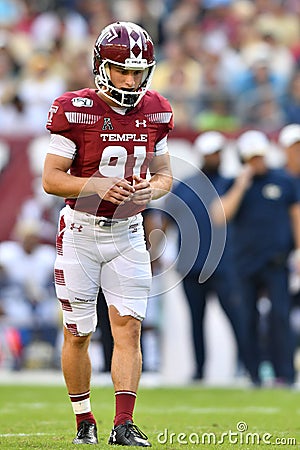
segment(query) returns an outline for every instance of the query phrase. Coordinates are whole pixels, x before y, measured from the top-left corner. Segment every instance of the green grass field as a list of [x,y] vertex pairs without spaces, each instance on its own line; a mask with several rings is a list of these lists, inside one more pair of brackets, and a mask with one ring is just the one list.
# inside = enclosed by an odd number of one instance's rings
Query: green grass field
[[[300,448],[300,392],[295,390],[271,389],[252,390],[248,389],[227,389],[192,386],[185,388],[141,388],[136,405],[135,422],[148,436],[154,449],[166,450],[177,449],[229,449],[258,450],[274,448]],[[70,449],[75,447],[71,443],[75,433],[75,421],[65,388],[61,386],[20,386],[0,385],[0,450],[27,449]],[[103,449],[112,449],[106,444],[111,427],[114,410],[114,399],[112,387],[92,387],[92,406],[98,421],[99,437],[99,447]]]

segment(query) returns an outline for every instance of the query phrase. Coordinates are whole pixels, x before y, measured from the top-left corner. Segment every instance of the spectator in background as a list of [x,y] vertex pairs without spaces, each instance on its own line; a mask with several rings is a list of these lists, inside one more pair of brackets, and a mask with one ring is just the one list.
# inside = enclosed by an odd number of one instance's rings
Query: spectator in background
[[53,268],[56,253],[53,246],[40,243],[40,231],[38,222],[24,220],[18,223],[16,229],[16,241],[5,241],[0,244],[0,265],[2,272],[2,309],[5,315],[7,324],[18,330],[20,334],[23,351],[35,340],[41,340],[48,343],[54,348],[57,334],[59,313],[54,291]]
[[0,368],[4,367],[12,369],[20,369],[22,361],[22,347],[21,336],[18,329],[14,327],[8,322],[4,309],[4,294],[9,284],[4,268],[0,264]]
[[294,73],[286,93],[283,100],[283,110],[285,114],[285,119],[287,124],[291,124],[295,123],[300,124],[300,71],[298,68]]
[[39,239],[44,243],[54,246],[57,230],[57,220],[59,216],[59,212],[63,204],[63,200],[56,196],[48,196],[42,188],[42,184],[41,177],[37,177],[33,180],[32,187],[33,195],[25,200],[16,219],[21,223],[38,223]]
[[179,38],[170,38],[164,47],[165,53],[165,59],[158,62],[156,70],[154,74],[152,83],[153,89],[160,91],[172,104],[173,109],[176,116],[177,126],[189,126],[197,105],[197,100],[199,96],[201,87],[202,71],[200,63],[196,61],[185,53],[183,45]]
[[[293,2],[267,2],[240,0],[206,0],[201,2],[197,0],[156,2],[158,8],[152,7],[144,0],[108,2],[101,0],[51,2],[51,6],[46,9],[43,2],[19,1],[5,3],[0,21],[0,47],[1,43],[1,25],[7,38],[5,44],[21,70],[21,78],[14,70],[13,77],[9,76],[9,82],[15,79],[17,85],[5,99],[1,117],[13,117],[20,120],[20,130],[25,129],[34,134],[44,131],[38,114],[34,114],[36,102],[30,101],[30,110],[27,108],[29,100],[18,88],[27,69],[27,62],[39,51],[45,52],[51,72],[64,84],[59,93],[80,84],[77,79],[89,78],[80,61],[88,56],[88,50],[96,32],[119,16],[121,12],[151,30],[157,42],[157,58],[161,65],[156,72],[153,86],[162,92],[173,103],[176,116],[176,127],[198,129],[194,122],[195,113],[202,113],[202,92],[225,91],[239,107],[232,112],[244,128],[249,122],[253,128],[258,123],[265,123],[260,127],[267,132],[272,132],[282,125],[282,97],[286,92],[293,68],[298,57],[300,37],[296,14],[298,9]],[[264,47],[268,49],[271,92],[265,82],[253,83],[248,58],[252,51]],[[169,41],[179,41],[184,57],[175,68],[172,63],[174,50],[169,50]],[[163,77],[167,79],[165,93],[157,86],[155,78]],[[41,101],[41,92],[49,91],[51,86],[38,88],[37,98]],[[3,125],[13,120],[0,121],[0,129],[12,130],[10,126]],[[57,97],[53,91],[48,97]],[[187,58],[194,63],[193,69]],[[0,73],[0,97],[1,93],[1,77]],[[283,24],[279,29],[276,24]]]
[[167,214],[165,228],[175,223],[178,227],[179,235],[177,269],[182,278],[183,287],[190,310],[196,366],[194,379],[199,380],[204,379],[205,359],[204,319],[206,302],[211,294],[216,295],[230,322],[235,335],[239,356],[243,353],[241,347],[242,342],[239,313],[240,308],[236,290],[234,266],[229,242],[225,227],[212,227],[208,211],[213,200],[223,193],[228,182],[220,173],[221,154],[226,142],[222,134],[216,131],[209,131],[199,136],[195,142],[195,148],[200,154],[203,159],[203,168],[190,177],[178,182],[170,195],[166,198],[164,210]]
[[[291,301],[288,286],[288,257],[293,247],[300,250],[300,206],[293,180],[288,174],[267,168],[265,157],[270,144],[264,133],[254,130],[249,130],[242,134],[237,142],[241,158],[245,165],[244,169],[221,199],[223,208],[212,207],[214,220],[219,224],[224,222],[224,212],[227,220],[233,224],[233,244],[243,310],[243,327],[246,335],[245,350],[245,363],[254,384],[260,385],[261,381],[259,369],[261,361],[258,330],[259,318],[257,307],[258,301],[263,295],[267,295],[271,304],[269,319],[269,344],[270,356],[277,382],[286,385],[291,385],[294,381],[293,350],[290,322],[290,311]],[[298,260],[297,270],[300,274],[300,265]]]
[[270,134],[276,132],[278,132],[285,123],[285,116],[279,103],[272,91],[267,88],[261,88],[253,92],[253,96],[239,103],[244,103],[242,116],[241,120],[241,124],[246,128],[252,127],[265,133]]
[[45,126],[45,118],[51,105],[52,100],[60,95],[65,89],[66,85],[64,80],[52,72],[47,53],[43,51],[35,51],[32,55],[27,64],[23,69],[20,82],[18,89],[18,95],[22,102],[23,102],[26,114],[31,124],[30,132],[37,134],[44,132]]
[[283,149],[285,153],[286,157],[286,162],[285,167],[288,172],[292,175],[295,181],[297,187],[299,198],[300,200],[300,124],[296,123],[290,123],[283,128],[280,132],[278,138],[278,142]]
[[25,136],[29,133],[32,128],[32,124],[31,120],[26,111],[24,102],[21,99],[18,94],[12,92],[10,96],[5,99],[0,105],[0,134],[4,136]]
[[293,9],[292,5],[285,0],[270,0],[264,1],[260,0],[256,0],[257,8],[257,14],[256,21],[258,29],[262,31],[274,34],[278,40],[280,42],[288,47],[292,46],[299,40],[300,34],[300,27],[299,18]]
[[[88,26],[89,37],[93,37],[97,35],[99,30],[100,29],[105,27],[119,16],[117,12],[116,13],[117,5],[121,2],[110,2],[106,0],[78,0],[78,8],[81,13],[87,22]],[[70,36],[70,40],[72,41],[72,33]],[[91,42],[88,47],[90,48]]]
[[[282,129],[278,137],[278,141],[285,153],[286,159],[285,170],[293,177],[298,194],[299,201],[300,199],[300,125],[297,123],[291,123]],[[295,350],[300,344],[300,276],[297,270],[297,261],[300,257],[300,252],[295,251],[295,252],[291,254],[289,269],[290,267],[290,290],[292,298],[291,322],[295,336]]]
[[153,0],[150,2],[147,0],[120,0],[122,1],[113,2],[112,6],[115,17],[122,17],[122,20],[137,23],[141,26],[147,29],[149,33],[152,37],[154,42],[158,42],[159,40],[158,20],[160,16],[165,5],[159,0]]
[[232,4],[235,3],[231,0],[203,0],[202,3],[204,9],[204,13],[202,23],[202,28],[205,34],[209,34],[211,40],[223,40],[228,41],[230,37],[234,31],[236,27],[237,23],[233,14],[232,13]]
[[224,93],[220,92],[214,92],[202,99],[203,108],[196,116],[193,123],[196,130],[200,131],[215,130],[230,133],[235,132],[239,129],[240,125],[238,117],[233,114],[233,111],[230,97]]
[[220,62],[219,63],[219,68],[220,78],[225,91],[231,94],[234,92],[234,84],[233,80],[237,80],[238,76],[247,70],[246,63],[242,55],[243,48],[250,44],[255,40],[257,35],[254,24],[255,20],[256,8],[255,4],[246,0],[239,0],[232,3],[230,10],[232,17],[236,24],[234,28],[234,32],[231,32],[228,38],[227,45],[219,53]]
[[1,32],[0,28],[0,103],[4,102],[14,94],[16,87],[17,75],[19,68],[18,64],[13,57],[9,49],[8,42],[9,36],[7,33]]
[[294,57],[290,48],[282,43],[274,32],[270,31],[265,31],[260,34],[260,37],[262,44],[266,43],[269,49],[270,57],[270,64],[272,71],[282,77],[286,87],[290,81],[292,77],[293,72],[296,67],[296,62]]
[[201,22],[203,17],[203,10],[202,6],[198,1],[192,0],[180,1],[174,1],[170,8],[167,9],[165,14],[162,15],[162,37],[164,45],[171,36],[171,38],[180,36],[181,30],[187,26],[188,27],[192,26],[193,24]]
[[23,2],[19,0],[12,1],[10,0],[2,0],[1,3],[0,26],[4,28],[8,28],[14,25],[19,20],[22,15],[23,11]]
[[90,52],[86,51],[83,47],[82,50],[72,51],[67,57],[69,63],[68,67],[70,69],[66,77],[66,81],[67,89],[71,91],[79,90],[83,85],[90,87],[94,85],[93,77],[89,67],[88,63],[90,59]]
[[[271,66],[270,54],[270,50],[268,46],[254,45],[245,56],[248,66],[247,70],[237,75],[232,81],[232,94],[236,101],[236,114],[241,118],[243,127],[250,123],[252,127],[257,127],[262,116],[266,115],[266,112],[259,109],[262,102],[272,101],[275,106],[275,110],[279,111],[275,118],[274,130],[279,129],[284,123],[284,118],[280,119],[281,112],[280,107],[285,91],[287,84],[285,78],[273,70]],[[272,107],[271,115],[274,115],[274,107]],[[268,111],[268,117],[271,111]]]
[[41,10],[37,16],[33,20],[30,30],[30,34],[33,41],[38,43],[39,48],[50,51],[49,45],[50,45],[58,40],[63,40],[66,46],[79,45],[81,41],[87,38],[89,32],[87,23],[83,16],[78,11],[61,7],[54,10],[49,9],[47,10]]

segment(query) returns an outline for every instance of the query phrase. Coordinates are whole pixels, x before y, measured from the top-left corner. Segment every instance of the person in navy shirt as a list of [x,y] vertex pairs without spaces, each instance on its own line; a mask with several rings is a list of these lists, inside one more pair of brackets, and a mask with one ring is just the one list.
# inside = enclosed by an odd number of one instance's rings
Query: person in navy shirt
[[175,223],[178,230],[178,251],[176,261],[176,268],[182,280],[184,290],[189,307],[191,316],[193,342],[196,364],[196,370],[193,377],[196,381],[204,378],[205,360],[204,318],[206,303],[211,294],[216,295],[232,326],[236,340],[239,356],[241,358],[240,341],[240,323],[239,314],[240,308],[236,294],[233,261],[228,242],[229,234],[226,226],[214,227],[208,212],[213,200],[226,191],[228,181],[220,172],[222,151],[226,143],[225,137],[217,131],[208,131],[198,136],[193,148],[200,153],[203,161],[202,170],[198,168],[195,173],[177,183],[172,191],[166,198],[164,209],[169,227]]
[[[300,124],[296,123],[291,123],[282,128],[278,137],[278,142],[285,154],[286,160],[285,165],[285,169],[293,178],[297,191],[298,198],[300,201]],[[297,262],[300,258],[300,251],[294,251],[291,255],[289,269],[290,267],[289,285],[292,298],[291,319],[292,328],[294,333],[294,344],[295,352],[298,346],[299,348],[300,336],[299,316],[300,304],[300,276],[296,269],[297,265]]]
[[[267,295],[271,303],[269,330],[271,347],[270,354],[276,381],[289,385],[294,382],[293,351],[289,313],[291,302],[288,285],[288,258],[293,246],[300,250],[300,207],[294,182],[287,172],[268,168],[265,155],[271,143],[261,131],[249,130],[242,134],[237,141],[241,159],[245,164],[241,173],[233,183],[230,189],[221,198],[224,213],[227,220],[232,222],[235,260],[243,305],[243,326],[245,333],[245,363],[253,383],[259,385],[261,381],[259,372],[260,360],[258,325],[259,319],[257,304],[261,295]],[[212,208],[213,219],[219,224],[224,220],[215,204]],[[297,268],[300,273],[300,263]]]
[[292,123],[282,128],[279,134],[278,139],[279,144],[285,152],[286,160],[285,168],[288,173],[291,174],[295,182],[299,198],[300,200],[300,124]]

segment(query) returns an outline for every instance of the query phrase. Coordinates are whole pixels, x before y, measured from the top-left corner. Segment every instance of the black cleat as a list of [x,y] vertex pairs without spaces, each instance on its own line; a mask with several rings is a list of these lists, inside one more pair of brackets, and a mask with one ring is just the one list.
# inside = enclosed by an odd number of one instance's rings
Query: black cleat
[[148,437],[134,424],[130,421],[126,421],[125,424],[118,425],[112,429],[109,439],[108,444],[113,445],[132,446],[136,446],[151,447],[151,443],[148,441]]
[[82,421],[79,426],[76,437],[73,440],[73,444],[98,444],[97,432],[97,428],[95,424],[87,421]]

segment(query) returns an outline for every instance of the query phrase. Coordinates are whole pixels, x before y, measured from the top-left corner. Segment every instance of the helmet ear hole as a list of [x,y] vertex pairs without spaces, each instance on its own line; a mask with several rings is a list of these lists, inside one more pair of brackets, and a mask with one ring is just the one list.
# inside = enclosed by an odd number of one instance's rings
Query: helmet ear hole
[[104,65],[104,69],[109,80],[111,79],[110,72],[110,65],[109,63],[105,63]]

